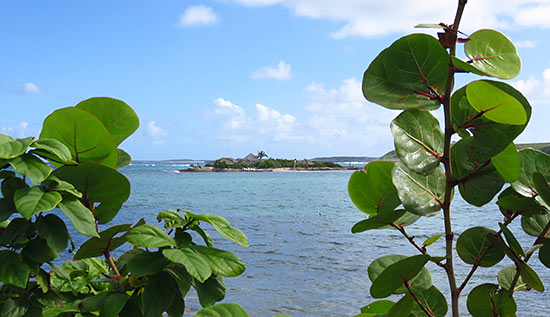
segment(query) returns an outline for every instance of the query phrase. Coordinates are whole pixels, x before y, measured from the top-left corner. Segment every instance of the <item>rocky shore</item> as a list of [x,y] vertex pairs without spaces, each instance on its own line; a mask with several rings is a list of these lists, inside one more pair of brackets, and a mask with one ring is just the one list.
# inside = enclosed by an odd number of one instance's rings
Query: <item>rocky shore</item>
[[201,167],[192,167],[194,168],[183,169],[177,171],[186,173],[191,172],[218,172],[222,173],[229,172],[289,172],[312,171],[323,171],[346,170],[359,170],[359,167],[311,167],[281,168],[225,168]]

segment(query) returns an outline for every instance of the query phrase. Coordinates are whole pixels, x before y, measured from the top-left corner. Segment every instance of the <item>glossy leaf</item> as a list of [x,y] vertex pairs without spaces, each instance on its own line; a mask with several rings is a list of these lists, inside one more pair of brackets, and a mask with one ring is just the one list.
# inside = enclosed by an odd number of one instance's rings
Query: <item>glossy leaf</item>
[[127,236],[128,241],[133,245],[139,247],[153,247],[158,248],[168,246],[176,246],[174,239],[172,238],[161,229],[153,225],[146,224],[134,228],[130,230]]
[[470,63],[467,63],[459,59],[454,56],[452,56],[453,67],[454,66],[458,72],[468,72],[483,76],[487,75],[478,69]]
[[477,317],[507,316],[515,316],[517,308],[516,304],[513,298],[509,296],[509,293],[504,291],[498,292],[498,285],[492,284],[482,284],[471,290],[467,298],[467,306],[468,310],[473,317]]
[[404,215],[406,211],[403,209],[397,209],[399,210],[386,211],[378,215],[371,216],[367,219],[365,219],[355,224],[352,228],[352,233],[358,233],[373,229],[386,228],[391,228],[388,226],[394,222]]
[[496,232],[490,229],[483,227],[472,227],[462,233],[457,240],[456,246],[456,250],[460,258],[465,262],[469,264],[477,264],[482,267],[489,267],[493,266],[501,261],[505,254],[501,249],[493,245],[488,236],[490,234],[496,234]]
[[548,239],[543,239],[543,244],[539,251],[538,256],[541,263],[548,268],[550,268],[550,240]]
[[11,159],[9,163],[15,170],[19,174],[26,176],[30,178],[33,184],[37,184],[41,182],[47,178],[50,174],[52,172],[52,168],[41,160],[35,156],[31,154],[25,154],[18,157]]
[[0,159],[11,159],[22,155],[33,141],[34,137],[30,137],[21,139],[14,139],[4,134],[0,134]]
[[[505,290],[509,290],[511,286],[517,271],[516,267],[514,266],[509,266],[501,269],[498,274],[498,282],[501,287]],[[527,285],[525,284],[520,276],[517,281],[514,288],[514,291],[518,291],[525,290],[527,289]]]
[[[414,291],[417,298],[422,304],[425,309],[433,313],[433,316],[440,317],[446,316],[448,309],[448,305],[445,297],[438,288],[433,285],[427,289],[415,289]],[[421,308],[415,300],[413,307],[413,314],[416,316],[424,316],[425,312]]]
[[426,240],[423,244],[424,247],[426,247],[434,243],[438,240],[443,236],[443,233],[438,234],[434,235],[427,239]]
[[48,157],[53,158],[54,163],[62,163],[67,164],[72,161],[71,153],[69,149],[61,142],[56,139],[50,138],[43,138],[35,141],[30,146],[42,151],[37,151],[37,154],[44,154],[43,150],[52,155],[45,155],[48,159]]
[[518,267],[520,271],[520,275],[522,279],[525,283],[527,285],[533,289],[540,292],[544,292],[544,286],[540,278],[536,272],[529,266],[526,263],[522,262],[515,262]]
[[17,298],[13,299],[8,297],[3,304],[2,309],[1,307],[0,315],[4,317],[15,317],[26,316],[29,308],[29,304],[25,298]]
[[353,173],[348,183],[348,191],[352,201],[358,209],[370,215],[375,215],[385,211],[392,210],[401,204],[397,195],[396,189],[392,182],[391,172],[395,163],[387,161],[374,161],[369,163],[365,166],[364,171],[358,171]]
[[223,317],[227,316],[236,317],[246,317],[250,316],[240,305],[233,303],[223,303],[203,308],[194,316],[199,317]]
[[521,170],[521,166],[519,154],[514,144],[515,143],[510,143],[506,149],[492,158],[491,161],[493,165],[500,175],[505,182],[510,183],[515,182],[519,178]]
[[223,280],[224,279],[214,274],[203,283],[196,282],[195,288],[197,292],[201,306],[204,307],[213,305],[217,302],[223,300],[225,297],[226,286]]
[[185,303],[183,297],[179,295],[181,294],[176,294],[176,295],[172,304],[167,310],[166,312],[168,316],[169,317],[180,317],[184,315],[185,309]]
[[186,248],[181,250],[175,249],[166,249],[161,252],[171,261],[183,265],[186,269],[188,273],[202,283],[206,281],[212,274],[212,270],[210,267],[209,263],[204,257],[190,249]]
[[240,258],[233,253],[218,249],[206,247],[198,245],[195,245],[190,248],[196,252],[201,255],[202,259],[206,261],[210,267],[213,273],[219,275],[228,277],[232,277],[237,276],[244,272],[245,268],[245,265]]
[[208,214],[203,214],[199,215],[190,213],[186,211],[186,216],[197,220],[206,222],[212,225],[216,231],[226,238],[239,244],[245,247],[249,247],[249,242],[245,235],[241,231],[237,229],[232,227],[228,221],[222,217]]
[[394,304],[395,303],[389,300],[379,300],[374,302],[373,302],[361,308],[361,313],[370,314],[374,316],[379,315],[383,315],[387,313],[391,308]]
[[42,184],[48,188],[48,190],[52,190],[60,192],[70,193],[76,197],[80,198],[83,196],[82,195],[71,183],[61,180],[55,176],[54,175],[50,175]]
[[404,295],[399,301],[394,304],[385,316],[388,317],[393,317],[408,316],[412,310],[413,309],[414,301],[413,297],[409,294]]
[[520,244],[513,234],[507,227],[500,223],[499,222],[499,226],[511,250],[518,255],[525,257],[525,254]]
[[82,193],[90,205],[99,204],[95,209],[94,213],[100,224],[106,223],[113,219],[120,209],[122,205],[128,198],[130,194],[130,184],[128,180],[124,175],[112,168],[98,164],[92,163],[83,163],[76,166],[65,166],[56,170],[53,174],[60,179],[68,182],[74,185],[78,191]]
[[428,174],[441,164],[440,158],[443,154],[444,135],[439,126],[438,120],[428,112],[417,110],[407,110],[402,112],[399,116],[392,121],[391,127],[394,138],[394,142],[397,155],[406,167],[415,172],[424,175]]
[[415,214],[422,216],[433,216],[439,212],[445,191],[445,173],[442,167],[438,167],[427,175],[421,175],[410,170],[400,162],[397,162],[392,171],[393,182],[396,187],[398,195],[405,209]]
[[521,171],[519,179],[511,185],[515,191],[524,196],[529,197],[534,197],[537,193],[534,185],[532,179],[533,174],[537,172],[545,176],[546,182],[550,181],[550,156],[547,154],[537,150],[529,149],[525,149],[519,152],[521,164]]
[[521,61],[513,44],[506,36],[499,32],[487,29],[481,29],[469,35],[470,41],[466,42],[464,48],[466,56],[472,60],[474,66],[488,75],[504,79],[509,79],[518,75],[521,68]]
[[115,141],[109,132],[101,122],[92,114],[84,110],[73,107],[68,107],[57,110],[48,116],[43,123],[43,127],[40,138],[52,138],[56,139],[65,145],[70,150],[72,158],[79,163],[90,162],[98,163],[115,168],[118,160],[118,153]]
[[158,252],[150,252],[144,251],[137,254],[130,258],[126,264],[125,269],[130,272],[132,276],[137,277],[149,275],[153,275],[159,273],[168,265],[169,261],[164,257],[162,253]]
[[389,265],[373,282],[370,289],[371,296],[374,298],[383,298],[390,295],[405,283],[410,281],[418,275],[428,261],[430,257],[426,255],[417,255],[415,256],[409,257]]
[[147,284],[144,289],[142,297],[143,301],[143,315],[146,317],[155,317],[159,316],[170,307],[176,294],[175,290],[176,286],[174,281],[167,272],[163,272],[149,277]]
[[521,225],[524,232],[531,236],[537,237],[543,233],[546,226],[550,221],[550,214],[546,213],[541,214],[536,214],[528,216],[524,215],[521,219]]
[[546,213],[545,208],[538,204],[534,198],[526,197],[521,195],[514,191],[512,187],[508,187],[508,188],[501,192],[498,198],[497,204],[504,216],[511,212],[514,213],[520,213],[521,215],[530,216],[537,214]]
[[39,238],[35,238],[30,240],[22,250],[21,254],[24,258],[28,258],[36,263],[42,263],[51,261],[56,258],[57,258],[58,254],[49,246],[46,240]]
[[524,125],[528,120],[527,114],[521,102],[504,91],[493,85],[489,82],[480,80],[481,81],[474,81],[467,85],[466,89],[467,99],[472,107],[488,119],[494,122],[498,123],[514,125]]
[[100,316],[110,317],[114,317],[118,315],[125,305],[128,300],[129,295],[121,293],[115,293],[117,294],[112,294],[108,296],[105,300],[102,308],[100,312]]
[[[403,255],[386,255],[378,258],[371,262],[368,268],[368,275],[370,280],[372,281],[376,280],[381,273],[387,268],[391,265],[402,260],[406,259],[407,257]],[[417,276],[409,282],[415,289],[424,289],[429,288],[432,284],[432,280],[430,272],[424,267]],[[399,294],[406,293],[407,289],[403,286],[397,289],[393,294]]]
[[50,248],[57,253],[64,251],[67,247],[69,238],[70,238],[65,224],[63,220],[57,216],[53,214],[49,214],[43,217],[39,217],[36,222],[37,233],[39,237],[45,240]]
[[26,288],[27,282],[29,275],[29,268],[23,261],[19,253],[9,250],[0,250],[0,281],[6,284],[10,284],[22,288]]
[[131,163],[131,157],[128,153],[121,149],[118,149],[118,159],[116,169],[120,169],[129,166]]
[[546,179],[542,174],[538,172],[534,172],[532,176],[532,182],[538,195],[547,206],[550,206],[550,187]]
[[115,235],[122,232],[126,232],[130,229],[131,225],[127,224],[121,224],[109,228],[99,233],[99,237],[93,237],[88,240],[81,245],[74,257],[75,260],[99,256],[103,255],[108,246],[110,251],[112,251],[124,244],[127,240],[125,235],[112,239]]
[[62,195],[54,191],[50,192],[46,192],[40,187],[32,187],[30,188],[21,188],[16,191],[14,197],[14,201],[17,211],[27,219],[31,219],[32,216],[40,212],[52,210],[62,201]]
[[168,229],[169,228],[174,228],[183,227],[188,221],[186,220],[175,211],[170,209],[164,211],[162,211],[157,214],[157,221],[164,221],[164,227]]
[[76,108],[86,110],[100,120],[110,133],[115,141],[116,144],[118,145],[135,131],[139,126],[139,119],[134,110],[124,102],[113,98],[103,97],[95,97],[80,102],[76,106]]
[[59,203],[59,207],[62,211],[71,221],[76,230],[82,234],[87,236],[94,237],[99,237],[96,228],[95,220],[90,210],[83,205],[77,198],[71,195],[64,195],[63,200]]

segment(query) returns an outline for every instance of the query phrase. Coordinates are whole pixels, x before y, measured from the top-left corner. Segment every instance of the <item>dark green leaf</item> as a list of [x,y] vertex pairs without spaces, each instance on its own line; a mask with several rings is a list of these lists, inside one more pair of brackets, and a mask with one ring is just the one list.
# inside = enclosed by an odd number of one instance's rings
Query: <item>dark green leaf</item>
[[470,41],[466,42],[464,46],[464,50],[467,57],[473,61],[473,65],[488,75],[504,79],[509,79],[518,75],[521,68],[521,62],[514,45],[506,36],[499,32],[487,29],[481,29],[469,35]]
[[157,217],[157,221],[161,221],[164,220],[164,227],[167,228],[174,228],[183,227],[188,221],[184,220],[176,211],[169,209],[168,210],[162,211],[158,213]]
[[543,239],[543,244],[539,251],[538,256],[541,263],[548,268],[550,268],[550,240],[548,239]]
[[143,313],[145,317],[158,317],[165,311],[170,308],[176,294],[173,290],[177,287],[174,281],[167,272],[161,272],[148,278],[148,282],[143,291]]
[[149,252],[145,251],[137,254],[130,258],[126,265],[126,270],[133,274],[131,276],[138,277],[148,275],[153,275],[158,273],[162,271],[166,266],[170,262],[159,252]]
[[[499,271],[498,276],[498,282],[501,287],[505,290],[509,290],[513,281],[517,271],[516,267],[512,266],[508,266],[510,267],[505,267]],[[525,290],[527,289],[527,285],[525,284],[520,276],[517,281],[515,285],[514,291],[518,291]]]
[[389,300],[379,300],[374,302],[373,302],[361,308],[361,312],[363,313],[375,315],[383,315],[389,312],[389,311],[394,304],[395,303]]
[[137,295],[137,293],[134,293],[126,303],[126,304],[123,308],[119,314],[119,317],[139,317],[143,316],[143,314],[141,310],[142,302],[142,297]]
[[[415,289],[414,292],[417,298],[423,305],[425,309],[433,313],[433,315],[437,317],[441,317],[446,316],[448,309],[448,305],[444,295],[443,295],[439,289],[433,285],[430,288],[422,290],[420,289]],[[421,308],[415,300],[414,304],[413,313],[416,316],[424,316],[425,312]]]
[[179,295],[181,294],[176,294],[176,295],[172,304],[167,310],[168,317],[180,317],[184,315],[185,309],[185,303],[183,297]]
[[548,154],[532,149],[525,149],[519,152],[521,164],[521,171],[519,179],[512,184],[512,188],[520,194],[526,197],[534,197],[537,193],[532,178],[533,174],[537,172],[545,176],[546,182],[550,181],[550,157]]
[[205,257],[197,253],[190,249],[186,248],[181,250],[175,249],[166,249],[161,252],[171,261],[175,263],[182,264],[186,269],[189,274],[195,278],[201,283],[206,281],[212,274],[212,270],[210,266]]
[[76,108],[85,110],[92,114],[100,120],[110,133],[115,141],[116,144],[118,145],[135,131],[139,126],[139,119],[134,110],[123,101],[106,97],[95,97],[83,101],[77,104]]
[[352,228],[352,233],[357,233],[373,229],[386,228],[405,214],[405,210],[403,209],[396,210],[386,211],[380,214],[372,216],[355,224]]
[[[386,255],[388,256],[383,256],[376,259],[369,265],[368,270],[368,275],[370,280],[372,281],[376,280],[383,271],[391,265],[402,260],[406,259],[407,257],[403,255]],[[432,284],[432,280],[431,275],[426,268],[422,268],[419,274],[409,282],[415,289],[424,289],[429,288]],[[403,286],[400,286],[393,294],[399,294],[406,293],[407,289]]]
[[397,195],[396,189],[392,182],[391,172],[395,163],[387,161],[373,161],[366,165],[364,171],[354,172],[350,178],[348,185],[348,190],[351,200],[359,210],[370,215],[375,215],[384,211],[392,210],[401,204]]
[[203,308],[194,316],[199,317],[224,317],[228,316],[235,317],[247,317],[250,315],[240,305],[233,303],[223,303]]
[[540,292],[544,292],[544,286],[540,278],[534,270],[524,262],[515,262],[518,267],[520,271],[520,275],[522,279],[525,283],[527,285],[533,289],[538,291]]
[[121,149],[118,149],[118,160],[117,164],[116,169],[120,169],[129,166],[131,163],[131,157],[128,153]]
[[[27,237],[33,235],[35,230],[33,227],[31,222],[23,218],[13,218],[10,222],[6,228],[1,236],[1,242],[4,244],[9,244],[13,246],[19,244],[23,244],[28,242]],[[29,230],[32,234],[28,235]]]
[[[62,143],[56,139],[48,138],[45,138],[34,141],[31,146],[37,149],[45,151],[52,155],[53,160],[57,163],[62,163],[66,164],[71,163],[72,159],[70,150]],[[37,154],[42,154],[42,151],[37,151]]]
[[406,167],[415,172],[424,175],[428,174],[441,164],[440,158],[443,154],[444,135],[439,126],[438,120],[428,112],[417,110],[405,110],[391,122],[391,126],[396,152],[401,161]]
[[225,296],[226,287],[222,277],[221,277],[214,274],[203,283],[196,281],[195,288],[197,292],[201,306],[205,307],[213,305],[217,302],[223,300]]
[[178,287],[179,292],[182,297],[185,297],[189,291],[191,287],[191,282],[194,279],[189,275],[184,266],[180,265],[172,265],[174,266],[167,267],[166,271],[170,273],[172,277],[175,281]]
[[96,230],[95,218],[89,209],[84,206],[77,198],[71,195],[63,195],[63,200],[59,203],[59,207],[62,211],[71,221],[76,230],[80,233],[87,236],[94,237],[100,237]]
[[525,254],[522,247],[513,234],[507,227],[500,223],[499,222],[499,226],[506,239],[507,242],[510,247],[511,250],[518,255],[525,257]]
[[168,246],[175,246],[176,244],[173,238],[172,238],[161,229],[153,225],[146,224],[134,228],[130,230],[127,236],[128,241],[135,246],[140,247],[153,247],[158,248]]
[[374,281],[370,289],[371,296],[374,298],[383,298],[390,295],[405,283],[410,281],[418,275],[424,266],[429,260],[430,257],[426,255],[417,255],[415,256],[409,257],[392,264],[385,269]]
[[[550,214],[545,213],[543,214],[536,214],[528,216],[524,215],[521,219],[521,226],[525,233],[532,236],[537,237],[542,234],[546,226],[550,220]],[[545,233],[545,237],[546,235],[549,233]]]
[[52,210],[62,201],[62,195],[54,191],[46,192],[40,187],[33,187],[31,188],[22,188],[17,190],[14,196],[14,201],[17,211],[27,219],[31,219],[32,216],[40,212]]
[[198,233],[203,239],[207,247],[213,247],[213,241],[209,234],[203,230],[198,226],[194,226],[190,228],[190,229]]
[[483,227],[472,227],[462,233],[457,240],[456,250],[460,258],[465,262],[469,264],[477,264],[482,267],[489,267],[493,266],[501,261],[505,254],[499,247],[493,245],[488,236],[490,234],[496,234],[496,232],[490,229]]
[[37,184],[41,182],[47,178],[50,174],[52,172],[52,168],[41,160],[35,156],[31,154],[25,154],[9,160],[9,164],[14,168],[16,172],[22,175],[26,176],[30,178],[33,184]]
[[14,299],[10,298],[8,298],[4,303],[0,312],[0,315],[4,317],[18,317],[25,316],[29,308],[29,302],[21,298]]
[[71,183],[61,180],[55,176],[54,175],[50,175],[42,184],[48,188],[48,190],[54,190],[60,192],[64,192],[69,193],[75,196],[76,197],[81,198],[83,194],[79,192]]
[[99,256],[103,254],[108,246],[110,251],[114,250],[123,244],[127,241],[125,235],[113,239],[114,236],[119,233],[128,231],[132,225],[129,224],[124,224],[120,225],[117,225],[107,229],[99,233],[100,238],[93,237],[88,240],[82,244],[76,254],[75,253],[74,259],[81,259]]
[[421,216],[432,216],[438,213],[441,208],[441,204],[445,191],[446,182],[445,181],[445,173],[442,167],[438,167],[427,175],[422,175],[409,170],[402,162],[397,162],[394,167],[392,172],[393,178],[393,182],[396,187],[398,195],[406,210]]
[[37,233],[42,239],[46,240],[48,245],[51,249],[57,253],[64,251],[67,247],[69,238],[69,234],[65,225],[62,219],[57,216],[53,214],[49,214],[44,217],[39,217],[36,223]]
[[21,139],[14,139],[4,134],[0,134],[0,159],[11,159],[19,156],[24,153],[32,142],[34,138],[30,137]]
[[515,301],[506,291],[498,291],[498,285],[494,284],[483,284],[476,287],[468,294],[467,301],[467,308],[471,315],[475,317],[479,317],[508,316],[515,316],[517,308]]
[[532,181],[537,193],[547,206],[550,206],[550,186],[549,186],[547,181],[544,176],[540,173],[535,171],[532,175]]
[[21,254],[25,257],[37,263],[42,263],[51,261],[57,257],[57,253],[48,245],[46,240],[39,238],[31,239],[23,249]]
[[56,139],[62,143],[70,150],[72,158],[79,163],[90,162],[98,163],[115,168],[118,160],[118,153],[115,141],[102,122],[89,112],[75,107],[68,107],[57,110],[48,116],[43,123],[43,127],[40,138],[52,138]]
[[82,309],[87,312],[89,312],[100,311],[104,304],[105,300],[109,294],[107,292],[103,292],[96,295],[86,297],[82,302]]
[[112,294],[108,296],[105,300],[102,308],[100,312],[100,316],[110,317],[114,317],[118,315],[125,305],[128,300],[128,294],[117,293],[116,294]]
[[539,205],[534,198],[529,197],[525,197],[521,195],[514,191],[512,187],[508,187],[499,195],[497,203],[502,213],[506,216],[509,212],[518,213],[527,216],[531,216],[537,214],[546,213],[545,208]]
[[245,268],[245,265],[240,258],[233,253],[218,249],[206,247],[198,245],[191,246],[191,248],[202,256],[202,259],[206,261],[209,264],[212,271],[215,274],[228,277],[232,277],[237,276],[244,272]]
[[228,221],[222,217],[208,214],[204,214],[200,215],[189,213],[191,212],[186,211],[186,216],[197,220],[202,221],[209,223],[213,226],[216,231],[226,238],[239,244],[245,247],[249,247],[249,242],[245,235],[241,231],[237,229],[232,227]]
[[397,302],[391,308],[385,316],[388,317],[395,317],[408,316],[412,310],[413,308],[414,302],[415,302],[413,298],[410,294],[407,294],[403,297]]
[[0,250],[0,281],[6,284],[10,284],[21,288],[25,288],[29,277],[29,268],[22,260],[21,255],[13,251],[7,250]]

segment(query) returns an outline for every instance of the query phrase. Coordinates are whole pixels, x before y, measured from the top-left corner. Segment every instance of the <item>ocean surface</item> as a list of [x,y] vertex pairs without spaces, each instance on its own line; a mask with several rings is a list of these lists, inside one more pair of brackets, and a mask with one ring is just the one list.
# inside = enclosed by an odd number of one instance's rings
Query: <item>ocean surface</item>
[[[370,282],[366,273],[369,263],[379,256],[391,254],[415,255],[415,249],[395,230],[375,230],[357,234],[350,233],[353,224],[365,218],[364,214],[355,208],[347,194],[347,183],[352,171],[279,172],[267,173],[177,173],[178,169],[186,168],[189,164],[177,163],[136,163],[122,170],[132,184],[131,197],[115,219],[114,223],[134,223],[142,217],[149,223],[157,223],[156,214],[161,210],[183,208],[195,213],[208,213],[222,216],[246,234],[250,242],[250,248],[244,248],[218,235],[210,225],[204,225],[214,239],[215,246],[235,253],[246,263],[246,271],[239,277],[225,278],[227,289],[226,302],[238,302],[253,316],[270,316],[281,314],[296,316],[353,316],[359,313],[359,309],[374,300],[369,295]],[[502,217],[493,203],[481,208],[468,207],[457,194],[452,204],[454,229],[456,237],[469,226],[482,225],[496,230]],[[517,292],[515,296],[518,306],[518,316],[550,316],[550,293]],[[443,218],[439,215],[429,218],[423,218],[406,230],[420,243],[434,234],[442,233]],[[497,283],[496,275],[501,267],[512,265],[511,261],[505,259],[495,267],[478,269],[463,295],[476,285],[483,283]],[[429,262],[434,284],[445,294],[448,288],[447,278],[442,269]],[[541,265],[535,255],[529,263],[540,275],[546,287],[550,287],[550,271]],[[521,232],[518,219],[512,227],[525,250],[535,240]],[[428,248],[431,255],[444,255],[444,238]],[[469,266],[461,265],[457,256],[457,282],[461,283],[469,270]],[[196,295],[191,293],[186,300],[186,305],[194,309],[200,309]],[[468,314],[463,296],[461,312],[464,316]]]

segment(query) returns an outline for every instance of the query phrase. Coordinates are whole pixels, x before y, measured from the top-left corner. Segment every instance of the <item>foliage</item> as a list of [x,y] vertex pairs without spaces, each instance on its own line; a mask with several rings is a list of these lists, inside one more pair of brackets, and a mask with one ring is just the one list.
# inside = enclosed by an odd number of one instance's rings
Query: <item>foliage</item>
[[[547,236],[550,226],[550,155],[531,149],[517,150],[513,140],[524,130],[531,115],[531,107],[523,94],[505,82],[484,79],[474,81],[452,92],[455,73],[467,73],[510,80],[520,72],[521,63],[513,44],[505,35],[493,30],[480,30],[463,39],[458,39],[458,27],[466,1],[460,0],[455,21],[451,26],[440,24],[418,26],[442,28],[438,40],[426,34],[412,34],[397,40],[377,56],[364,73],[363,92],[366,99],[385,107],[402,111],[391,123],[397,162],[373,161],[351,176],[348,187],[352,202],[369,217],[353,226],[352,233],[389,228],[399,231],[420,254],[412,256],[392,255],[376,259],[369,267],[369,277],[372,282],[370,293],[373,298],[385,298],[393,294],[403,294],[397,302],[378,300],[362,308],[360,316],[384,315],[393,316],[445,316],[448,305],[445,298],[432,282],[425,265],[431,261],[444,270],[448,277],[452,316],[459,316],[459,295],[479,268],[495,266],[506,257],[514,263],[514,267],[505,267],[498,275],[498,284],[481,284],[473,288],[467,297],[467,309],[472,316],[514,316],[517,308],[513,295],[517,291],[544,291],[544,285],[528,262],[538,250],[538,257],[543,265],[550,267],[550,240]],[[483,226],[467,228],[454,240],[450,207],[454,192],[457,187],[462,198],[471,205],[483,207],[499,193],[497,204],[504,218],[494,230]],[[405,229],[418,218],[437,214],[443,210],[443,227],[421,245]],[[532,247],[525,249],[508,227],[517,218],[526,234],[535,237]],[[454,249],[460,259],[472,269],[459,285],[453,263],[455,256]],[[446,255],[434,254],[427,248],[442,236],[445,240]],[[465,62],[455,57],[456,42],[464,43],[465,55],[470,59]],[[443,127],[430,112],[442,106],[445,119]],[[458,133],[459,141],[452,144],[451,137]],[[406,215],[414,215],[416,219],[405,221]],[[506,183],[510,184],[501,192]]]
[[251,164],[246,164],[241,160],[235,161],[232,165],[227,164],[226,159],[219,159],[213,162],[212,166],[219,169],[228,168],[236,169],[251,168],[263,169],[270,168],[337,168],[341,168],[342,166],[336,163],[331,162],[309,161],[304,160],[304,161],[276,158],[271,158],[259,161],[255,163]]
[[[157,221],[164,223],[164,229],[147,223],[142,219],[133,224],[111,224],[130,194],[130,181],[117,170],[130,164],[130,155],[117,147],[139,127],[138,116],[125,102],[110,98],[91,98],[76,105],[57,110],[46,118],[39,139],[33,137],[16,139],[0,133],[0,175],[2,196],[0,206],[0,316],[160,316],[165,312],[170,316],[182,316],[185,308],[184,298],[191,288],[196,290],[200,303],[205,308],[196,315],[211,316],[211,312],[235,312],[236,316],[249,316],[243,308],[233,303],[215,304],[224,299],[226,289],[223,278],[240,275],[245,269],[244,263],[234,254],[214,247],[212,240],[202,225],[208,223],[223,236],[248,248],[248,241],[242,232],[234,228],[222,217],[207,214],[199,215],[183,210],[179,211],[168,210],[158,213]],[[80,246],[75,246],[66,225],[72,225],[77,232],[90,238]],[[110,253],[127,243],[133,247],[116,259]],[[59,257],[68,258],[64,253],[69,246],[74,258],[60,264]]]

